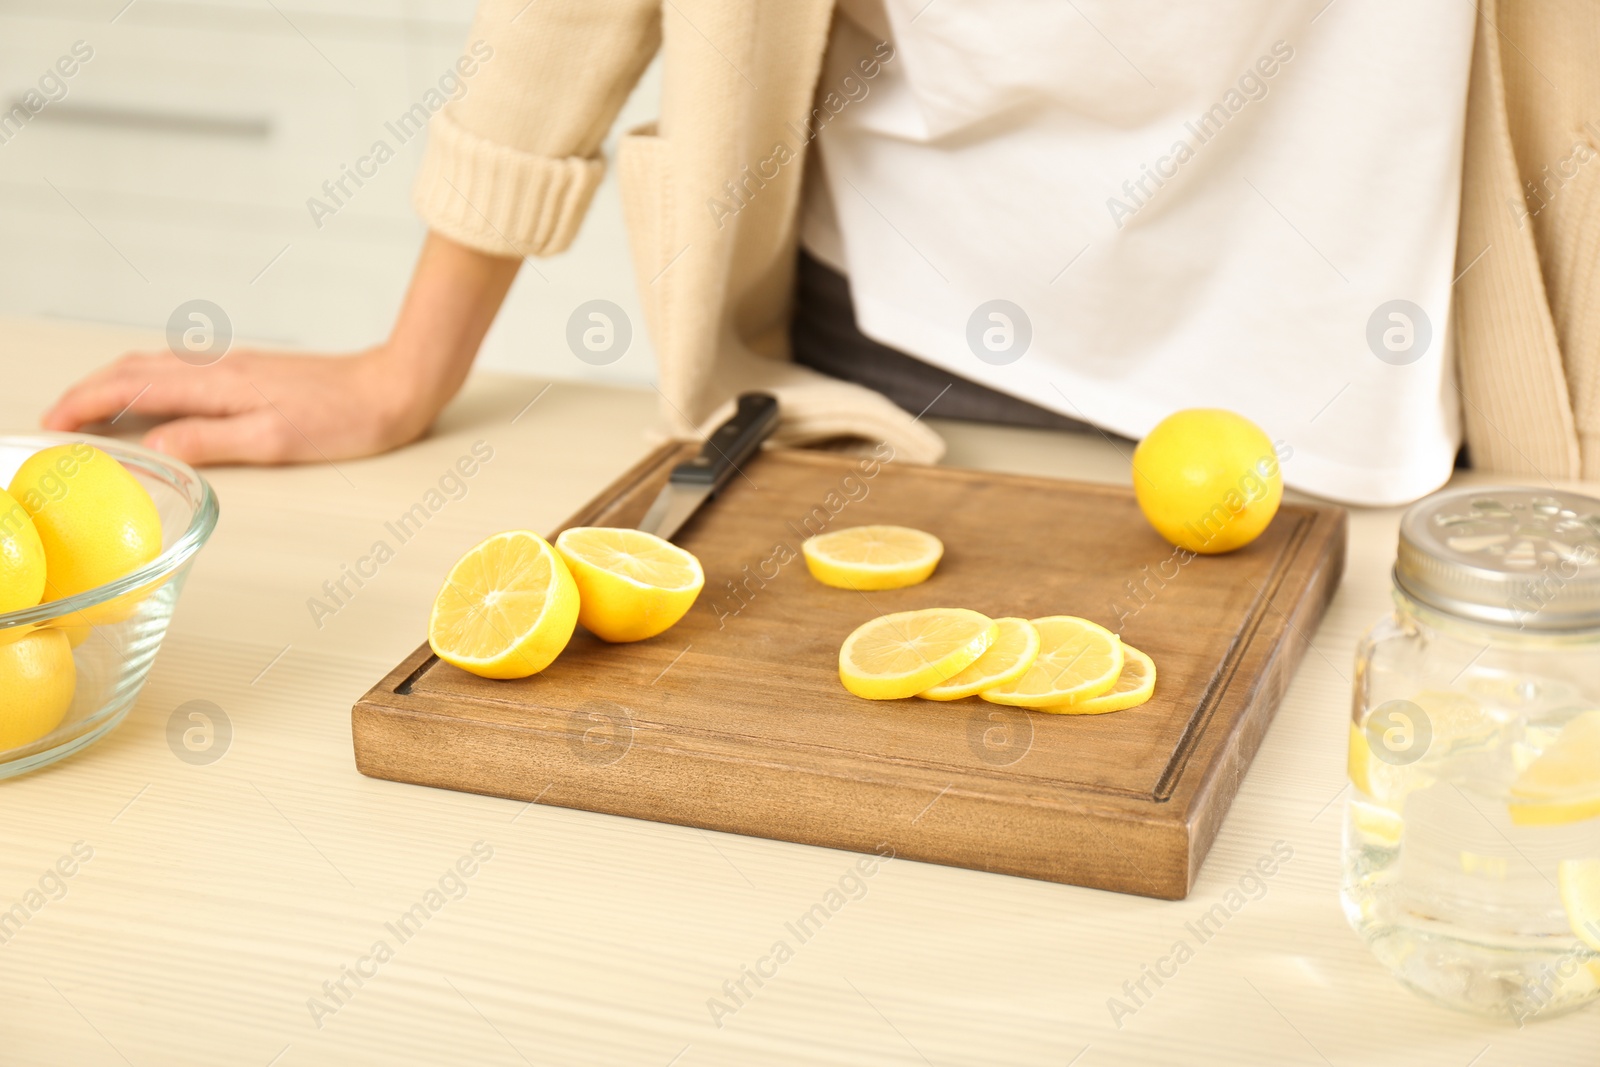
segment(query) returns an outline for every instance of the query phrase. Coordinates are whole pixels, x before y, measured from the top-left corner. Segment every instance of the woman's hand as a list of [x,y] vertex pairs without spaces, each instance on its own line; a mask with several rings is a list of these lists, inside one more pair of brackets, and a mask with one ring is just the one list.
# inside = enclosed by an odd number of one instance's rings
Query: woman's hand
[[149,431],[145,444],[193,464],[272,464],[330,461],[379,453],[419,438],[460,386],[520,266],[520,260],[489,255],[430,232],[391,336],[385,344],[350,356],[303,356],[238,349],[209,365],[194,366],[170,354],[131,354],[93,373],[69,389],[42,420],[47,429],[69,431],[120,418],[124,412],[170,420]]
[[375,454],[405,444],[424,434],[448,396],[420,396],[417,378],[383,346],[354,355],[320,357],[235,350],[213,365],[195,366],[169,354],[129,354],[93,373],[67,391],[42,420],[47,429],[69,431],[119,418],[123,413],[169,419],[145,435],[146,445],[193,464],[257,463],[266,464],[329,461]]

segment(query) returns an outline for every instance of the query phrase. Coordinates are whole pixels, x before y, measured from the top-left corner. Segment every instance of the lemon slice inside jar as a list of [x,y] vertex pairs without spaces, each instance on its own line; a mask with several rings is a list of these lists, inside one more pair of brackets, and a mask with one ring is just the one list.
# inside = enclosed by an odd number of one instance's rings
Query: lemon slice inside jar
[[1562,861],[1558,867],[1558,882],[1563,903],[1574,934],[1596,952],[1600,952],[1600,857]]
[[1582,713],[1568,722],[1554,741],[1521,772],[1510,788],[1509,812],[1513,823],[1519,826],[1558,826],[1600,817],[1600,709]]

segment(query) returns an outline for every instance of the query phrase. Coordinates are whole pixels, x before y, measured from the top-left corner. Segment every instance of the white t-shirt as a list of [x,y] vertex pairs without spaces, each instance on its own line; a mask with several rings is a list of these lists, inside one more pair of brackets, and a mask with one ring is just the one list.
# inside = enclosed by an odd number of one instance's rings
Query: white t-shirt
[[[1314,494],[1357,503],[1390,504],[1416,499],[1448,479],[1460,437],[1449,333],[1463,128],[1475,9],[1459,0],[1215,0],[1180,5],[1154,0],[886,0],[877,15],[845,0],[818,90],[827,116],[814,116],[825,187],[808,194],[802,232],[806,248],[850,277],[859,327],[870,337],[961,376],[1129,437],[1140,437],[1170,412],[1187,407],[1226,407],[1251,418],[1280,446],[1287,483]],[[874,67],[856,65],[880,36],[863,28],[886,16],[894,57]]]

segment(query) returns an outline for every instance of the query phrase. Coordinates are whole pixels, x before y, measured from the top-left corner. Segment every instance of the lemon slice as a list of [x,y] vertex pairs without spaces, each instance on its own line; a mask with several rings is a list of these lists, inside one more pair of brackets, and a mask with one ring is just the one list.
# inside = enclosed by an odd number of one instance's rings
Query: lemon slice
[[1395,813],[1401,812],[1410,793],[1425,788],[1435,782],[1426,761],[1403,765],[1390,763],[1375,755],[1365,728],[1352,721],[1349,725],[1349,744],[1347,758],[1347,772],[1352,785],[1367,798]]
[[[1402,816],[1386,806],[1351,798],[1349,810],[1350,823],[1361,843],[1387,849],[1396,848],[1401,844],[1404,827]],[[1465,870],[1465,858],[1467,854],[1463,853],[1463,865]]]
[[494,535],[465,553],[452,568],[435,600],[429,622],[429,645],[441,659],[482,677],[504,679],[527,677],[547,667],[567,645],[574,631],[579,609],[579,592],[565,563],[546,541],[529,531],[512,531]]
[[823,584],[840,588],[870,591],[900,588],[921,583],[932,574],[943,554],[944,546],[938,538],[923,531],[897,525],[868,525],[843,529],[809,538],[801,546],[810,574]]
[[696,556],[652,534],[628,528],[578,527],[566,530],[556,540],[556,548],[571,571],[580,595],[579,623],[607,642],[631,642],[654,637],[677,623],[689,611],[706,579]]
[[1000,628],[994,621],[977,611],[955,608],[939,608],[882,615],[860,626],[844,641],[839,654],[840,679],[849,692],[868,699],[895,699],[913,696],[949,679],[978,660],[998,638]]
[[1567,723],[1554,742],[1533,761],[1511,785],[1510,817],[1516,826],[1554,826],[1600,817],[1600,710],[1590,710],[1581,714]]
[[1563,860],[1558,866],[1558,884],[1565,909],[1574,934],[1589,947],[1600,953],[1600,858]]
[[1509,863],[1504,856],[1489,856],[1467,850],[1461,850],[1459,854],[1459,867],[1464,874],[1479,876],[1497,881],[1505,881],[1509,872]]
[[1349,779],[1358,791],[1367,796],[1382,800],[1382,795],[1375,789],[1373,776],[1370,772],[1372,767],[1372,752],[1364,730],[1352,720],[1349,726],[1349,742],[1347,754],[1347,770]]
[[1045,709],[1106,694],[1115,684],[1124,663],[1123,647],[1117,635],[1091,621],[1071,616],[1052,616],[1031,620],[1041,637],[1041,652],[1027,671],[1015,681],[980,692],[981,699],[1000,704]]
[[1505,728],[1484,703],[1472,695],[1448,690],[1422,690],[1410,698],[1428,717],[1432,735],[1432,746],[1441,756],[1465,748],[1491,745]]
[[1017,679],[1031,666],[1039,651],[1041,642],[1038,632],[1027,620],[1007,617],[994,620],[998,628],[998,637],[985,653],[970,665],[947,680],[920,693],[923,698],[945,701],[972,696],[987,688],[991,688]]
[[1083,698],[1056,706],[1038,709],[1049,713],[1083,715],[1102,714],[1120,711],[1141,705],[1152,697],[1156,678],[1155,665],[1149,656],[1130,646],[1122,644],[1124,658],[1121,670],[1111,689],[1101,695]]

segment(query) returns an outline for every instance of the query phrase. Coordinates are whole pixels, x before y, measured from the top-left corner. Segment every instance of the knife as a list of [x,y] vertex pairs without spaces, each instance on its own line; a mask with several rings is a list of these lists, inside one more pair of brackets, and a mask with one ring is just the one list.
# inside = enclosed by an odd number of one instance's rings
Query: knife
[[637,528],[669,540],[705,501],[723,487],[757,451],[779,422],[779,411],[777,399],[768,393],[746,393],[739,396],[734,414],[706,439],[698,455],[676,466],[672,471],[668,481]]

